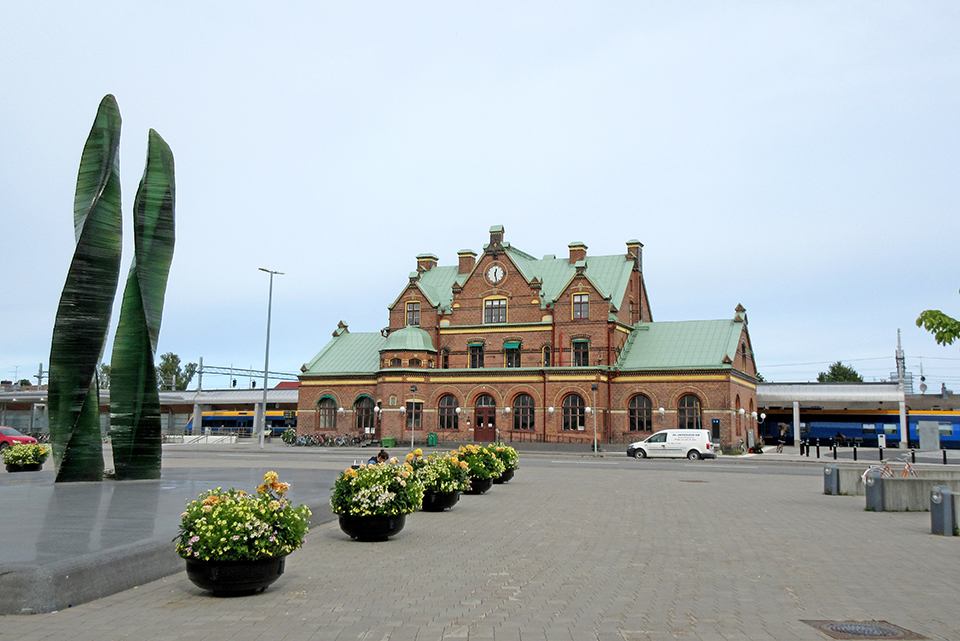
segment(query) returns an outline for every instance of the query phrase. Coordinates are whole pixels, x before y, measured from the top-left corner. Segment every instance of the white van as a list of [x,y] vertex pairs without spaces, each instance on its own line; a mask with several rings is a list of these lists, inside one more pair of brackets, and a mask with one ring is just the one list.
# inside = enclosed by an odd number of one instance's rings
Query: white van
[[704,458],[716,458],[716,447],[712,441],[710,431],[706,429],[670,429],[657,432],[644,440],[630,444],[627,449],[627,455],[640,459],[648,457],[662,457],[685,458],[692,460]]

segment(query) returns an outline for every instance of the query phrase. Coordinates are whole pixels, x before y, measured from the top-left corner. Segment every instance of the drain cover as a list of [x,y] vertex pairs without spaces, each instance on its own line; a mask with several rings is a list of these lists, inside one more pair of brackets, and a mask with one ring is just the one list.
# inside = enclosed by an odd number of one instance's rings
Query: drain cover
[[834,639],[847,640],[872,639],[894,639],[919,641],[929,638],[884,621],[834,621],[804,620],[802,621]]

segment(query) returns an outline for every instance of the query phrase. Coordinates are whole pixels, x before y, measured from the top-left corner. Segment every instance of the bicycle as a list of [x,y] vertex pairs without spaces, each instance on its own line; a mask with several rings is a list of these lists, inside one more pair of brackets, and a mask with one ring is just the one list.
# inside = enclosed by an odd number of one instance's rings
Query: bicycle
[[776,453],[781,454],[783,453],[784,446],[784,442],[782,439],[778,441],[776,448]]
[[907,478],[911,476],[915,478],[919,478],[909,461],[910,454],[907,453],[895,459],[882,461],[881,464],[870,465],[861,476],[862,483],[866,484],[867,479],[869,472],[879,472],[882,478],[895,478],[895,474],[891,464],[902,463],[903,468],[900,474],[900,478]]

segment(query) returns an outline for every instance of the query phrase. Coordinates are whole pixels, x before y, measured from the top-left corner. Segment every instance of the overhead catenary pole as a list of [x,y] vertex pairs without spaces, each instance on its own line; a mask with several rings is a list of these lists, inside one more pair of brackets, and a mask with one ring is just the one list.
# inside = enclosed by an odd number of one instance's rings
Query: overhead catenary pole
[[264,371],[262,406],[259,419],[259,442],[261,451],[264,447],[264,443],[266,422],[266,412],[269,366],[270,331],[271,325],[272,297],[273,279],[274,275],[283,275],[284,273],[279,271],[275,271],[260,267],[259,270],[269,274],[269,283],[268,306]]

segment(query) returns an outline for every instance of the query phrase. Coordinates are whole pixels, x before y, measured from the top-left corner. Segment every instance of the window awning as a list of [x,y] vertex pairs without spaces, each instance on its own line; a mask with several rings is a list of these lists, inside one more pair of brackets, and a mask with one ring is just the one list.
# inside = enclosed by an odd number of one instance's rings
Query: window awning
[[519,349],[520,347],[520,341],[512,341],[508,342],[504,342],[504,349],[506,350]]
[[470,341],[467,346],[483,346],[485,342],[481,341]]

